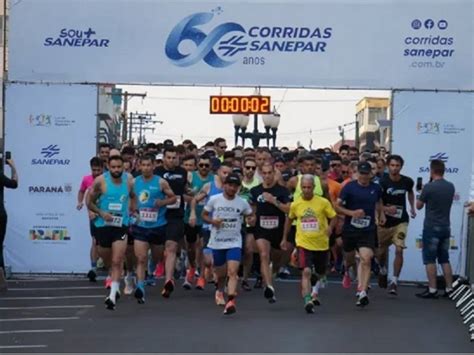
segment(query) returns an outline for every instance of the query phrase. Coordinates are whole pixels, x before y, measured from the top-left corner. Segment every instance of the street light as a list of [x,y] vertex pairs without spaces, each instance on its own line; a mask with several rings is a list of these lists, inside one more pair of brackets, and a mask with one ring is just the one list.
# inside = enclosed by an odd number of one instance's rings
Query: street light
[[[262,118],[266,133],[258,132],[258,114],[254,114],[254,130],[251,132],[246,132],[249,121],[249,116],[240,114],[233,115],[233,120],[235,132],[235,145],[237,145],[239,136],[242,138],[242,146],[245,146],[245,139],[251,139],[253,147],[258,148],[260,139],[267,139],[267,147],[271,146],[270,145],[270,139],[272,139],[274,148],[276,145],[276,135],[280,121],[280,116],[274,108],[274,112],[270,114],[262,115]],[[272,133],[269,133],[271,129]]]

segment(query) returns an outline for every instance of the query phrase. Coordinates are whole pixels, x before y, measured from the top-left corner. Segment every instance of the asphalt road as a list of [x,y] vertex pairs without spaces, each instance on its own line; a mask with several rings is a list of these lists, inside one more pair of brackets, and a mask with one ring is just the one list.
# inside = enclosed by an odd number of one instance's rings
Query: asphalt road
[[46,281],[26,280],[22,281],[9,281],[9,291],[0,295],[0,352],[211,352],[467,352],[474,353],[474,343],[469,342],[467,331],[452,301],[447,299],[421,300],[413,296],[419,289],[407,286],[400,288],[398,297],[389,296],[386,292],[375,287],[370,294],[371,304],[362,310],[355,306],[354,289],[346,290],[338,284],[330,284],[321,294],[322,304],[312,316],[305,313],[299,291],[299,284],[295,282],[276,282],[277,303],[271,305],[264,299],[262,290],[240,293],[237,302],[238,312],[231,316],[224,316],[221,309],[214,304],[212,289],[184,291],[180,287],[169,300],[161,297],[159,287],[147,287],[147,303],[139,306],[132,296],[122,296],[115,311],[106,310],[103,301],[106,294],[101,282],[95,284],[79,280]]

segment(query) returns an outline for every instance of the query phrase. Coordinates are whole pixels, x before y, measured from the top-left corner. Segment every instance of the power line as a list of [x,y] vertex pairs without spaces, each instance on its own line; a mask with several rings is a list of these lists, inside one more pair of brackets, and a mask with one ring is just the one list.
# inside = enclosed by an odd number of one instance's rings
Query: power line
[[[283,102],[290,103],[306,103],[325,102],[329,103],[336,102],[356,102],[360,100],[360,98],[354,99],[295,99],[285,100],[285,93],[281,100],[277,109],[280,107]],[[156,96],[147,96],[147,99],[157,100],[172,101],[190,101],[209,102],[209,99],[207,98],[181,97]]]

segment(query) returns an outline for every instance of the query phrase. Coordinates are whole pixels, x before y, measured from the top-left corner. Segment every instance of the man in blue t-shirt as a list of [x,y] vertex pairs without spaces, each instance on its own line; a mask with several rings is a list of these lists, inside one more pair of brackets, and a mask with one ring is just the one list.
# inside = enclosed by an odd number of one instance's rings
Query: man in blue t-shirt
[[[380,185],[371,182],[372,176],[372,169],[370,163],[366,162],[361,162],[358,166],[358,179],[348,183],[342,190],[338,199],[336,208],[337,212],[345,215],[342,239],[346,262],[346,269],[355,265],[354,260],[356,249],[360,257],[360,267],[358,268],[358,295],[357,306],[366,306],[369,302],[367,295],[367,289],[370,277],[371,267],[371,263],[376,245],[376,217],[380,225],[384,224],[386,219],[383,212],[382,195],[382,190]],[[346,283],[343,282],[343,286],[347,287]],[[346,273],[345,278],[350,277]]]

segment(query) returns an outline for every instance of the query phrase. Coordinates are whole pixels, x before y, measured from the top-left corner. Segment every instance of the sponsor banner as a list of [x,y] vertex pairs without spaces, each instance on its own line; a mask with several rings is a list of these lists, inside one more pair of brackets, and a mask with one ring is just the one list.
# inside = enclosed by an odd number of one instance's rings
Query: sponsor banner
[[[139,0],[134,1],[116,0],[112,7],[109,0],[96,0],[84,5],[82,0],[23,0],[11,8],[9,32],[9,79],[13,81],[74,82],[157,84],[246,85],[339,88],[367,88],[454,89],[473,90],[472,63],[473,2],[469,0],[440,1],[436,0],[357,0],[353,1],[309,0],[282,1],[272,0],[239,1]],[[118,26],[111,18],[122,19],[125,13],[128,17]]]
[[[18,170],[20,183],[17,190],[4,189],[8,221],[5,249],[6,264],[11,266],[13,272],[86,272],[90,264],[89,260],[90,240],[88,218],[85,209],[80,212],[76,210],[78,190],[83,176],[90,172],[89,160],[95,154],[96,138],[97,94],[96,86],[86,85],[30,85],[11,84],[6,87],[6,126],[5,143],[7,151],[11,151]],[[10,174],[7,166],[6,175]]]
[[[473,100],[474,94],[470,93],[400,92],[395,91],[393,98],[393,110],[394,116],[392,149],[394,153],[402,155],[405,159],[405,164],[401,173],[412,178],[416,182],[420,177],[424,185],[430,181],[430,161],[436,159],[442,160],[446,166],[445,179],[453,183],[456,190],[450,216],[451,222],[450,259],[454,272],[458,274],[463,270],[465,259],[461,249],[467,236],[467,228],[464,224],[464,203],[469,200],[471,180],[471,170],[473,154],[472,137],[472,118],[474,114]],[[401,279],[413,281],[427,280],[421,254],[423,223],[425,211],[417,211],[417,217],[410,220],[404,263]],[[422,191],[416,191],[417,197]],[[392,252],[391,262],[394,256]]]

